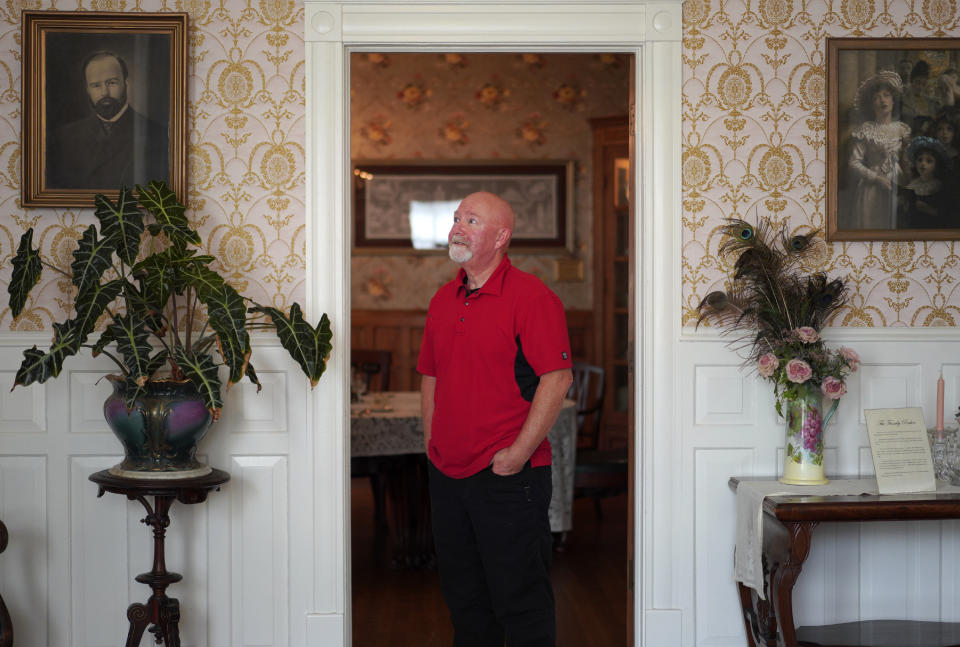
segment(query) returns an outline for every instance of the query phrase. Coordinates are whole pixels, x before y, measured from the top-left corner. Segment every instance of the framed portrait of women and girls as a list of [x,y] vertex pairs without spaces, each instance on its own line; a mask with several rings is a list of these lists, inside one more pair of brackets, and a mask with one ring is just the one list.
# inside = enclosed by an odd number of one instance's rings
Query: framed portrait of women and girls
[[960,39],[870,38],[827,38],[827,240],[948,240],[960,238]]
[[25,206],[90,206],[98,192],[115,199],[121,186],[132,187],[154,180],[164,180],[179,195],[184,197],[186,180],[187,13],[135,13],[24,11],[22,15],[23,71],[22,148],[23,158],[22,201]]

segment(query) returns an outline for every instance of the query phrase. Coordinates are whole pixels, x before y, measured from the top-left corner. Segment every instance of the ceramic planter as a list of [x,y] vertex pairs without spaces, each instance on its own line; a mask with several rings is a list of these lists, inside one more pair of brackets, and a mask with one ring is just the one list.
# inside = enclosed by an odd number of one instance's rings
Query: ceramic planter
[[197,443],[204,437],[212,421],[212,416],[194,385],[188,381],[154,380],[146,382],[145,391],[128,411],[126,403],[124,380],[109,375],[114,391],[104,403],[104,413],[107,423],[124,447],[125,459],[109,471],[115,475],[134,478],[172,479],[202,476],[211,472],[212,468],[196,460]]

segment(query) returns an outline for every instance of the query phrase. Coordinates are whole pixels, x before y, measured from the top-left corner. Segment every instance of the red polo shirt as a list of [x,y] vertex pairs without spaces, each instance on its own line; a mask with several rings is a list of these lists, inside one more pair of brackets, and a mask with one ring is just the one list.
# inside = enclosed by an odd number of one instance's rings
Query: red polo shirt
[[[536,376],[572,366],[565,315],[560,299],[536,277],[513,267],[506,256],[492,275],[480,289],[468,295],[464,282],[465,272],[461,269],[454,280],[442,286],[430,302],[417,368],[421,374],[437,378],[428,456],[441,472],[453,478],[466,478],[486,468],[497,451],[512,444],[526,420],[531,404],[523,395],[518,379],[524,360]],[[533,466],[550,465],[550,446],[545,438],[530,459]]]

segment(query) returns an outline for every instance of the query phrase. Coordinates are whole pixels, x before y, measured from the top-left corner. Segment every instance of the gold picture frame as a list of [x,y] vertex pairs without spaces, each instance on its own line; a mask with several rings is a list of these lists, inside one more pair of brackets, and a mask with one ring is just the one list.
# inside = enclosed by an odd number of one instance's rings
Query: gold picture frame
[[960,74],[960,38],[827,38],[827,132],[826,239],[832,241],[915,240],[954,240],[960,238]]
[[186,200],[187,13],[138,13],[23,11],[22,18],[23,63],[22,202],[27,207],[91,206],[95,195],[101,193],[115,199],[121,186],[131,187],[153,180],[165,180],[181,199]]

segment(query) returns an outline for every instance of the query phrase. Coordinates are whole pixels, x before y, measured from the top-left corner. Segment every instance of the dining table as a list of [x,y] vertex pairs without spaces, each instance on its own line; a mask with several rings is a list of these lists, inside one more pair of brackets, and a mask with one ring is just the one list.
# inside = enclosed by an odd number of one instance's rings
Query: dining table
[[[383,458],[385,467],[387,524],[391,537],[392,564],[398,568],[432,567],[434,561],[427,489],[426,463],[419,392],[387,391],[364,394],[351,404],[351,458]],[[547,435],[551,448],[552,476],[552,496],[548,512],[551,531],[562,535],[570,531],[573,525],[573,497],[577,436],[575,401],[564,400],[560,413]]]

